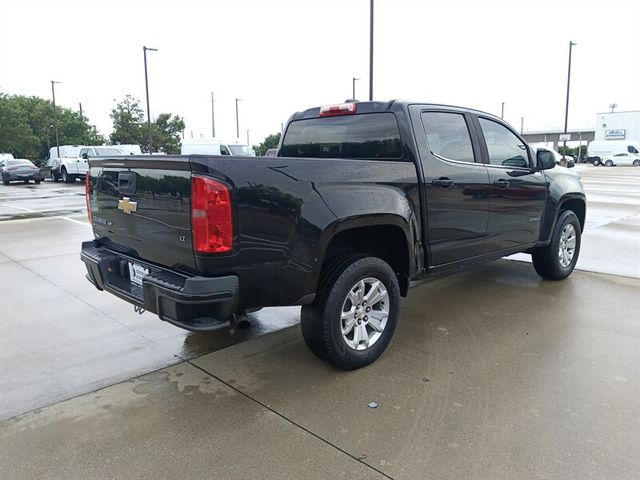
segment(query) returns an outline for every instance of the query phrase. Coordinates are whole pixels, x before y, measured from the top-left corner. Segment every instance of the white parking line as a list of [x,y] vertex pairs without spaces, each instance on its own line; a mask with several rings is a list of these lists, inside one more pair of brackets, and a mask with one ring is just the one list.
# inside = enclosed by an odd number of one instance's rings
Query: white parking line
[[60,219],[75,223],[86,226],[90,226],[90,224],[86,222],[67,217],[61,216],[58,216],[54,217],[44,217],[47,218],[53,218]]
[[40,213],[36,210],[34,210],[27,208],[19,206],[7,204],[5,206],[22,210],[32,213]]

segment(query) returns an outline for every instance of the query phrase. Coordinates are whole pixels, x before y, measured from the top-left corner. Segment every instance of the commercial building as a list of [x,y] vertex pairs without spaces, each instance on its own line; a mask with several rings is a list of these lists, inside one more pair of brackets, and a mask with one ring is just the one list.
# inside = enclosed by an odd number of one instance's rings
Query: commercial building
[[640,140],[640,110],[634,111],[608,112],[596,113],[595,140]]

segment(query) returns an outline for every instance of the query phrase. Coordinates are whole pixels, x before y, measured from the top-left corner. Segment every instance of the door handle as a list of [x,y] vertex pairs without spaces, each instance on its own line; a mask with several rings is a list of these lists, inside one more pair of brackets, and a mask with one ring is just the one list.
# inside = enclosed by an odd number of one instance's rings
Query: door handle
[[442,178],[435,179],[432,181],[432,185],[440,188],[445,189],[452,187],[454,183],[453,182],[450,178],[444,177],[440,177]]
[[510,186],[510,182],[508,180],[500,179],[495,181],[494,180],[493,185],[494,185],[501,189],[505,189],[509,187]]

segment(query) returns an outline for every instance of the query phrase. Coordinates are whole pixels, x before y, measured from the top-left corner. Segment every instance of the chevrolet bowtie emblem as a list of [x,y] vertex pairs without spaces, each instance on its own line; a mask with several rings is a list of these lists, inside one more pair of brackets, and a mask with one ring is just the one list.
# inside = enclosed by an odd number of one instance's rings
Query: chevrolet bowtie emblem
[[137,202],[132,202],[129,197],[123,197],[123,199],[119,200],[118,205],[118,209],[122,210],[124,213],[129,215],[133,212],[137,211]]

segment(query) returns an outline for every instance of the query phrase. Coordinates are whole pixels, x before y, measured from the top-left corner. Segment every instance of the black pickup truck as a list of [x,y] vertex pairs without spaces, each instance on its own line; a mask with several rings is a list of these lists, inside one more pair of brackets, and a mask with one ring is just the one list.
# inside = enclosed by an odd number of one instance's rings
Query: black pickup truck
[[83,243],[81,257],[87,266],[89,280],[96,286],[179,327],[196,331],[226,328],[236,313],[267,306],[302,305],[301,328],[305,342],[317,356],[347,370],[370,364],[387,348],[398,322],[400,296],[406,296],[413,283],[460,271],[517,252],[531,253],[535,270],[544,278],[558,280],[569,276],[577,261],[586,211],[585,196],[578,176],[557,165],[551,151],[534,151],[508,124],[495,116],[466,108],[410,102],[353,102],[316,108],[294,114],[287,123],[276,157],[184,156],[134,156],[91,159],[86,186],[87,207],[96,239]]

